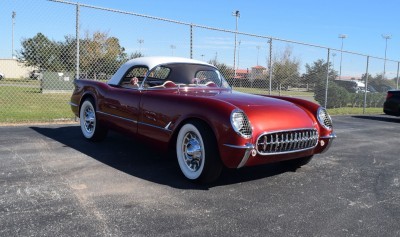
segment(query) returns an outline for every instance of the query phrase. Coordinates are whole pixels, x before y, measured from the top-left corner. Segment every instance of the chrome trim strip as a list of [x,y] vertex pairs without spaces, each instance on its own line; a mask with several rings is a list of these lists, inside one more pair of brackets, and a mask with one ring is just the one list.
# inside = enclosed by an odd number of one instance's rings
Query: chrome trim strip
[[146,123],[142,122],[136,122],[139,124],[152,127],[157,128],[161,130],[168,131],[168,132],[172,132],[172,130],[162,127]]
[[263,135],[273,133],[285,132],[289,132],[290,130],[290,132],[303,130],[318,130],[314,127],[310,127],[312,128],[300,128],[285,130],[274,130],[267,132],[265,132],[258,136],[258,138],[262,136]]
[[244,149],[250,149],[254,148],[254,145],[249,143],[246,143],[246,144],[242,146],[238,145],[224,144],[224,146],[231,147],[231,148]]
[[169,122],[164,128],[166,130],[170,130],[169,127],[172,123],[173,122]]
[[245,153],[241,161],[237,167],[238,169],[244,166],[247,162],[250,156],[251,152],[254,148],[254,145],[250,143],[246,143],[244,146],[232,145],[228,144],[224,144],[224,146],[230,147],[233,148],[242,149],[246,149]]
[[69,101],[69,105],[76,107],[78,107],[78,105],[74,103],[70,102]]
[[171,132],[173,131],[167,128],[170,124],[171,122],[164,128],[165,127],[161,127],[146,123],[137,121],[135,120],[130,119],[115,115],[107,113],[101,111],[97,111],[97,113],[98,113],[120,119],[137,124],[145,125],[148,126],[160,129],[166,131]]
[[334,133],[329,134],[331,135],[320,137],[322,139],[333,139],[337,138],[337,135]]
[[126,121],[135,123],[136,125],[138,122],[138,121],[130,119],[115,115],[107,113],[100,111],[98,111],[96,112],[104,115],[106,115],[116,118],[121,119]]

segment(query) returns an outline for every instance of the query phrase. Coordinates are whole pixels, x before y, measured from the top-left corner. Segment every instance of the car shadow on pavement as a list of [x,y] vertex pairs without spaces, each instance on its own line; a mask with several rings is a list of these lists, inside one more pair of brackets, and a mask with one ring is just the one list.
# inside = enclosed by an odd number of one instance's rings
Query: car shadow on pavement
[[372,120],[386,122],[396,123],[400,123],[400,118],[398,117],[391,116],[385,115],[381,115],[383,116],[351,116],[354,118],[364,119],[368,120]]
[[125,173],[145,180],[179,189],[188,189],[207,190],[212,187],[232,184],[250,181],[269,177],[287,172],[291,172],[296,171],[279,164],[275,164],[252,167],[247,167],[239,169],[224,169],[220,177],[215,183],[204,185],[195,184],[185,179],[181,173],[175,159],[170,155],[163,154],[157,151],[157,146],[146,146],[141,142],[120,134],[112,132],[109,133],[106,139],[100,142],[92,142],[85,140],[81,134],[80,127],[75,126],[51,127],[29,127],[34,131],[88,156],[96,160]]

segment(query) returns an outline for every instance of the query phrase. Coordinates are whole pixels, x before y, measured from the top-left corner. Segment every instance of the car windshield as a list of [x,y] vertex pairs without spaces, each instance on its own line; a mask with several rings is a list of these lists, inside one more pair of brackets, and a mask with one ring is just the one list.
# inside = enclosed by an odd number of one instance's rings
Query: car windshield
[[160,65],[149,71],[145,79],[142,84],[144,88],[181,87],[207,87],[226,88],[230,88],[228,84],[221,73],[215,68],[211,66],[198,64],[180,63],[169,63],[171,64]]

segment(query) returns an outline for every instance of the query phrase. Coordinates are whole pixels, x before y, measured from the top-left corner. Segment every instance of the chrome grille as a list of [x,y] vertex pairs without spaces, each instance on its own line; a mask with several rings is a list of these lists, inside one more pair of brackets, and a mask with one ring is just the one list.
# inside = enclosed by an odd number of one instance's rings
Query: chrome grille
[[313,148],[317,145],[318,141],[318,131],[315,129],[300,129],[298,130],[280,131],[269,133],[265,133],[260,136],[257,141],[257,150],[259,154],[264,155],[280,154],[289,153],[305,150]]

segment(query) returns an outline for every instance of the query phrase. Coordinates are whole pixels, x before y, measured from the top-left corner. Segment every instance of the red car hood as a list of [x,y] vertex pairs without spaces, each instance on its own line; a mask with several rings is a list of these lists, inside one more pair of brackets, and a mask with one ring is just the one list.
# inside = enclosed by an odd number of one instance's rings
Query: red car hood
[[255,133],[259,133],[267,131],[274,131],[295,129],[304,128],[312,128],[316,127],[315,119],[311,117],[310,113],[305,111],[304,109],[290,102],[283,100],[267,97],[236,92],[224,93],[216,94],[215,98],[228,102],[236,106],[245,112],[249,119]]
[[287,101],[274,98],[232,91],[222,90],[210,90],[194,89],[196,90],[183,91],[179,92],[185,94],[194,96],[211,97],[218,100],[224,101],[233,105],[245,112],[248,117],[253,128],[253,135],[257,136],[262,133],[268,131],[275,131],[308,128],[317,128],[316,120],[314,115],[293,103]]

